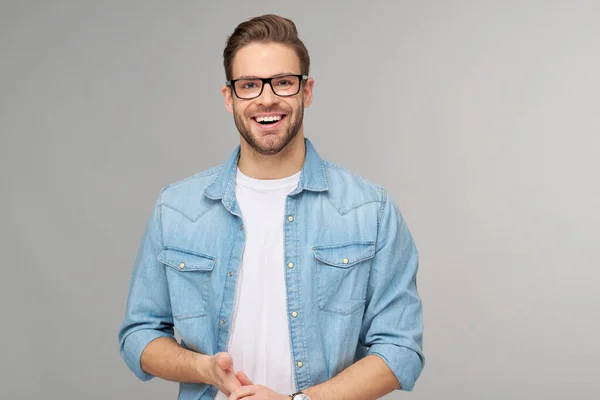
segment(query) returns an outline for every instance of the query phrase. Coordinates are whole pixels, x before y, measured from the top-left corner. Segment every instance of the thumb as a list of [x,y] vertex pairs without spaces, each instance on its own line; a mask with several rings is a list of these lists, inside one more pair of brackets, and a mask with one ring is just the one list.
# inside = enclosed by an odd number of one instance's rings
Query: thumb
[[236,376],[239,381],[243,386],[252,385],[253,385],[253,383],[244,372],[240,371],[236,374]]
[[226,353],[220,353],[216,355],[217,361],[217,365],[223,370],[228,370],[233,368],[233,361],[230,355]]

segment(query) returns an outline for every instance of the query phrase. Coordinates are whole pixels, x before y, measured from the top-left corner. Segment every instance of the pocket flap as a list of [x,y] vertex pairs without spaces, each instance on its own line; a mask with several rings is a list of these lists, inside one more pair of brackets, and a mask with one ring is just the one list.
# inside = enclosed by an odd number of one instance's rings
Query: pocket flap
[[313,247],[313,251],[316,258],[323,263],[340,268],[346,268],[358,263],[374,257],[375,253],[375,246],[374,242],[352,242],[335,245],[317,246]]
[[215,262],[215,258],[205,254],[182,249],[167,247],[161,251],[157,258],[161,262],[170,267],[182,272],[189,271],[196,271],[198,270],[209,271],[213,270]]

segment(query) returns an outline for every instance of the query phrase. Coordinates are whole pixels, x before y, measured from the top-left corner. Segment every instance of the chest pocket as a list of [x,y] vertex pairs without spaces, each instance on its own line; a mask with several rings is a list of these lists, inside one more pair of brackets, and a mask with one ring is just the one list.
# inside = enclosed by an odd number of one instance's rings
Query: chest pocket
[[186,250],[174,248],[166,248],[158,255],[158,260],[167,266],[167,277],[169,284],[169,288],[172,312],[175,319],[179,320],[200,317],[207,315],[210,286],[209,286],[211,274],[216,261],[214,257],[204,254]]
[[352,242],[342,244],[313,247],[315,263],[315,272],[317,283],[317,300],[319,309],[344,315],[349,315],[362,309],[365,303],[370,267],[370,260],[375,256],[375,244],[371,242]]

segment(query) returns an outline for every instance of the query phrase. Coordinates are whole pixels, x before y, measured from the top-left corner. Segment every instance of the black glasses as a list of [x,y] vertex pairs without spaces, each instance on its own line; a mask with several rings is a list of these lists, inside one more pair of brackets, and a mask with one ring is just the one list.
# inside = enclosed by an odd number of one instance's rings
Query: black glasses
[[226,85],[231,86],[235,94],[238,98],[247,100],[257,98],[262,94],[265,84],[269,84],[274,94],[281,97],[286,97],[293,96],[299,93],[302,81],[308,79],[308,75],[296,75],[291,74],[287,75],[282,75],[269,78],[245,78],[227,81],[226,80]]

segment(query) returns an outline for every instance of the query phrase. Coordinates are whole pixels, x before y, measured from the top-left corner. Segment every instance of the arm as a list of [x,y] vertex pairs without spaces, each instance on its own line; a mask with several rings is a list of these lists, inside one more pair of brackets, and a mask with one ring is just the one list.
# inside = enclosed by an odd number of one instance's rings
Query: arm
[[203,383],[216,386],[219,390],[228,396],[232,391],[241,386],[233,371],[233,363],[230,355],[226,353],[219,353],[213,356],[209,356],[191,351],[183,348],[173,339],[165,337],[156,339],[147,345],[141,356],[141,368],[148,374],[172,381],[191,383]]
[[163,248],[161,214],[161,201],[160,196],[147,225],[135,262],[129,288],[129,293],[124,321],[119,331],[120,352],[126,363],[139,379],[148,380],[156,376],[165,379],[180,382],[213,384],[226,395],[240,385],[232,370],[231,356],[223,353],[212,356],[203,355],[183,348],[174,339],[174,326],[165,267],[157,258]]
[[367,354],[380,357],[387,365],[405,391],[411,391],[424,366],[424,357],[422,351],[422,305],[417,290],[418,253],[408,228],[393,200],[383,190],[383,199],[379,220],[376,253],[373,261],[367,295],[367,302],[359,339],[362,345],[368,349]]
[[[361,344],[368,349],[367,356],[351,365],[332,379],[304,390],[312,400],[357,400],[376,399],[396,389],[412,390],[424,364],[424,358],[422,352],[422,308],[416,285],[416,275],[418,267],[418,254],[411,235],[396,205],[384,192],[379,216],[377,245],[368,287],[367,300],[359,339]],[[257,399],[284,399],[285,397],[259,385],[254,385],[241,379],[243,383],[252,386],[244,386],[235,391],[230,400],[255,395]]]
[[142,353],[141,358],[141,366],[144,371],[153,376],[157,376],[164,379],[177,382],[196,383],[209,383],[210,378],[206,372],[209,370],[210,357],[206,355],[201,354],[185,349],[177,343],[174,339],[163,337],[155,340],[148,344]]
[[376,356],[368,355],[366,357],[356,362],[333,378],[321,384],[312,387],[303,391],[313,400],[326,400],[330,399],[343,400],[354,400],[377,399],[401,387],[395,376],[382,359]]
[[[400,386],[396,377],[381,358],[369,354],[366,357],[356,362],[333,378],[325,382],[302,391],[313,400],[354,400],[377,399],[392,391]],[[253,399],[262,400],[290,400],[289,396],[275,392],[268,388],[260,385],[254,385],[250,379],[242,372],[238,372],[237,377],[243,385],[233,392],[229,400],[237,400],[252,396]]]

